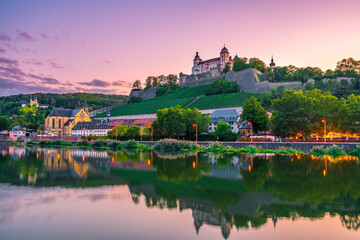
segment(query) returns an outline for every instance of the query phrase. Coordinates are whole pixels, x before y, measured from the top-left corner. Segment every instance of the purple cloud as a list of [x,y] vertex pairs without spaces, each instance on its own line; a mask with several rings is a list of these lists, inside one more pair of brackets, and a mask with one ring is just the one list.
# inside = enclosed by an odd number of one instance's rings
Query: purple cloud
[[0,57],[0,64],[13,65],[18,66],[18,61],[16,60],[6,58]]
[[7,51],[5,49],[1,49],[0,47],[0,53],[5,53]]
[[84,85],[98,87],[107,87],[111,85],[107,82],[102,80],[95,79],[89,82],[81,82],[78,84]]
[[41,80],[42,83],[49,84],[60,84],[60,82],[56,79],[47,77],[43,77],[36,75],[32,74],[27,75],[32,78]]
[[53,36],[53,37],[43,33],[42,32],[41,36],[43,39],[51,41],[52,40],[59,41],[59,36],[57,35]]
[[47,60],[52,68],[62,69],[66,68],[65,67],[58,65],[55,61],[55,60],[50,59],[48,60]]
[[115,86],[126,87],[131,88],[132,86],[132,84],[126,81],[118,80],[120,81],[116,81],[112,82],[112,85]]
[[28,41],[32,41],[36,40],[29,34],[30,33],[24,32],[17,30],[18,33],[21,38]]
[[105,60],[102,61],[107,64],[111,64],[111,61]]
[[11,37],[5,33],[0,33],[0,40],[3,41],[11,41]]
[[30,60],[22,61],[27,64],[38,65],[39,66],[44,64],[35,59],[28,59]]

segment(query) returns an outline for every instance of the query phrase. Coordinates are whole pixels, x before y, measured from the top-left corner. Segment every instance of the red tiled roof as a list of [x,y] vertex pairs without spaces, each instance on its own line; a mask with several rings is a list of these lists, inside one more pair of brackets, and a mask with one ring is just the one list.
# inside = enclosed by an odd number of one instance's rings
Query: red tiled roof
[[112,128],[116,126],[121,125],[129,127],[135,125],[143,127],[148,125],[152,124],[153,121],[157,119],[151,118],[144,118],[142,119],[138,119],[120,120],[115,120],[110,123],[109,126],[110,127]]

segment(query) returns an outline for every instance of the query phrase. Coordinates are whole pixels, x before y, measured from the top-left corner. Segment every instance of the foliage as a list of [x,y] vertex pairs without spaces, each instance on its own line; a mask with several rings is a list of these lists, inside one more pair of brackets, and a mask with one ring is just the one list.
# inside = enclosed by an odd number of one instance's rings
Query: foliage
[[260,131],[265,131],[268,129],[269,119],[267,113],[263,108],[260,103],[256,98],[252,96],[250,99],[246,100],[243,106],[243,110],[241,114],[241,121],[249,120],[248,121],[252,123],[253,131],[257,132]]
[[127,129],[126,134],[125,134],[128,139],[131,139],[140,140],[140,127],[135,125]]
[[10,130],[11,123],[8,117],[6,116],[0,116],[0,131],[5,130]]
[[148,148],[146,146],[137,142],[133,140],[131,140],[129,141],[124,144],[124,148],[130,150],[144,149]]
[[215,135],[220,139],[218,140],[225,141],[232,141],[236,140],[236,134],[232,132],[231,126],[225,122],[219,122],[215,130]]
[[205,131],[208,127],[210,123],[210,119],[209,116],[201,114],[198,109],[183,109],[179,106],[168,108],[158,110],[157,114],[157,118],[152,124],[154,131],[157,135],[161,137],[178,138],[185,135],[189,136],[195,133],[194,128],[191,124],[196,124],[198,128],[198,133]]
[[80,141],[82,142],[78,142],[76,145],[80,147],[83,147],[88,148],[92,145],[91,144],[89,141]]
[[176,153],[182,150],[196,150],[201,148],[196,144],[193,142],[185,141],[181,141],[173,139],[163,139],[159,141],[154,145],[154,150],[160,152],[165,153],[163,152],[172,153]]
[[247,63],[247,59],[239,58],[238,58],[234,60],[232,70],[236,72],[239,71],[249,68],[249,65]]
[[158,97],[163,95],[172,93],[177,91],[181,89],[177,84],[171,84],[173,85],[168,85],[161,87],[158,88],[156,92],[156,96]]
[[132,88],[135,89],[141,89],[142,88],[141,85],[141,81],[140,80],[136,80],[133,84]]
[[231,70],[229,63],[228,65],[227,63],[222,71],[223,74],[225,74]]
[[314,146],[311,150],[309,154],[318,155],[325,155],[326,153],[326,151],[323,146]]
[[127,133],[128,128],[126,126],[122,125],[117,125],[119,126],[115,126],[112,130],[107,133],[107,135],[110,139],[121,140],[125,139],[125,137]]
[[154,87],[163,86],[161,87],[177,84],[178,80],[178,76],[174,74],[170,74],[166,76],[165,75],[155,76],[148,76],[145,81],[145,89],[149,88],[150,87]]
[[334,145],[335,146],[331,146],[326,149],[326,154],[332,156],[344,155],[345,154],[343,150],[338,146]]
[[354,156],[359,156],[360,158],[360,146],[357,147],[357,148],[349,152],[348,154]]
[[106,141],[96,141],[92,143],[91,146],[93,148],[107,148],[108,146],[108,142]]
[[141,102],[142,99],[140,98],[142,97],[132,96],[129,101],[129,103],[137,103]]
[[347,74],[352,73],[360,74],[360,59],[359,61],[355,60],[352,58],[347,58],[349,59],[344,59],[338,62],[336,66],[336,70],[343,72]]
[[230,82],[223,77],[213,82],[208,86],[210,86],[205,93],[205,95],[210,95],[223,94],[228,93],[237,92],[238,86],[236,82]]
[[261,102],[262,106],[265,108],[269,109],[271,106],[271,101],[277,98],[281,98],[283,95],[285,91],[285,87],[283,85],[279,85],[277,89],[273,88],[271,88],[270,92],[266,92],[262,95]]

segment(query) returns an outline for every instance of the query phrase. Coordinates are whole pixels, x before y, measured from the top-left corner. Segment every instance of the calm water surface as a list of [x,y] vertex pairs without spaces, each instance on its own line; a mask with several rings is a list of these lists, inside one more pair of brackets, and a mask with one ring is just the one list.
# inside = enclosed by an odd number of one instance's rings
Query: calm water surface
[[260,239],[360,239],[360,165],[357,158],[346,156],[340,158],[305,156],[256,155],[224,154],[215,155],[200,153],[195,153],[179,156],[162,156],[152,152],[120,152],[85,150],[73,148],[60,149],[15,147],[0,146],[0,239]]

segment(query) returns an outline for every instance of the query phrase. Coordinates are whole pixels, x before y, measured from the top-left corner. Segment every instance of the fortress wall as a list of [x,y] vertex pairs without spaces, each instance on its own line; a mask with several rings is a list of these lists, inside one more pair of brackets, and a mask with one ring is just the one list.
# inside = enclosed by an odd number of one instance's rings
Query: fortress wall
[[159,87],[152,87],[148,88],[146,91],[142,91],[144,92],[142,99],[142,100],[146,100],[151,99],[156,97],[156,92],[158,88]]
[[270,84],[270,88],[274,88],[276,89],[281,85],[282,85],[286,88],[285,89],[289,90],[294,87],[302,87],[302,83],[299,81],[296,81],[292,82],[284,82],[268,83]]

